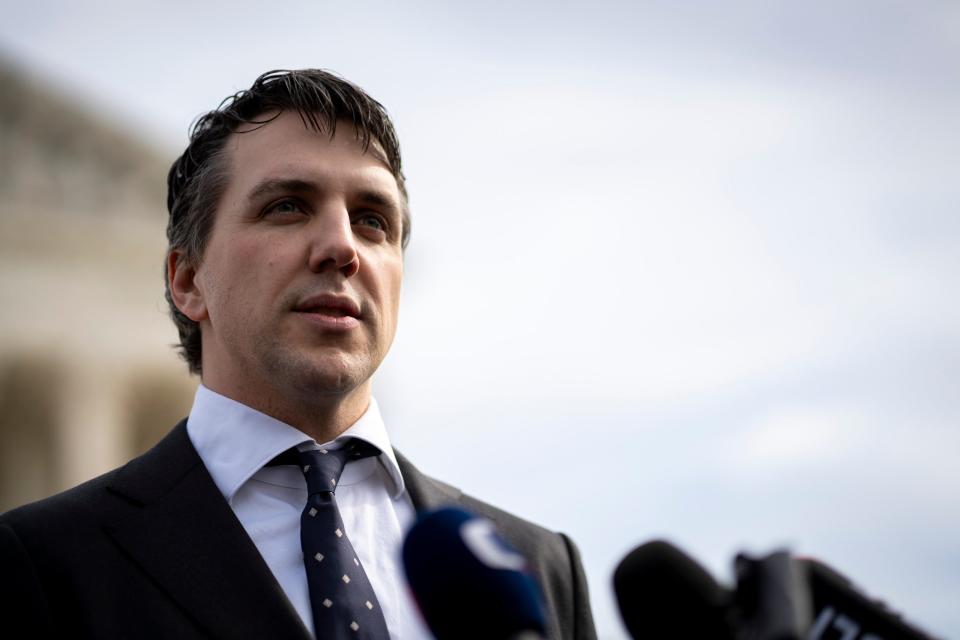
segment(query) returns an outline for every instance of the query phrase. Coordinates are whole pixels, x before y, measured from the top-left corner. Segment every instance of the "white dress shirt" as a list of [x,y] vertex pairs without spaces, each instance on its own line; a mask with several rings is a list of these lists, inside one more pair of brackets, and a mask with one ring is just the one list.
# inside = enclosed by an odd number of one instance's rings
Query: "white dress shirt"
[[401,555],[402,539],[416,517],[376,402],[372,399],[364,415],[332,443],[318,443],[297,429],[199,385],[187,424],[187,433],[216,484],[308,629],[315,632],[300,539],[300,518],[308,496],[304,475],[293,466],[263,467],[269,460],[294,446],[337,448],[350,436],[372,443],[381,451],[381,455],[351,462],[345,467],[336,490],[336,499],[347,533],[377,596],[391,637],[395,640],[431,639],[405,583]]

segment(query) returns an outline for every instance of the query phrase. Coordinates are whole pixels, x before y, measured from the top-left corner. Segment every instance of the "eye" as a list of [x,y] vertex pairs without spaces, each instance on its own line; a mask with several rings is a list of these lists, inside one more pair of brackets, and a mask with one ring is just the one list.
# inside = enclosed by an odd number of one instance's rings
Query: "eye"
[[364,226],[366,226],[379,231],[386,232],[386,225],[382,218],[378,215],[373,213],[366,213],[360,215],[355,219],[355,223]]
[[263,217],[270,216],[288,217],[292,215],[305,213],[304,209],[296,200],[286,199],[274,203],[268,206],[262,213]]

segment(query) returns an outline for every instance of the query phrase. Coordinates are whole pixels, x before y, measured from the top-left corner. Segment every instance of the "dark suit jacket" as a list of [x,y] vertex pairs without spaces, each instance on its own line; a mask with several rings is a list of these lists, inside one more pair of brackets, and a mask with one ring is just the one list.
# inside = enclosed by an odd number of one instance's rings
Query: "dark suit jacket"
[[[311,637],[249,537],[218,490],[187,435],[184,420],[154,448],[120,468],[66,492],[1,515],[0,524],[0,630],[25,629],[24,637],[119,638],[286,638],[307,640]],[[592,640],[595,636],[583,572],[576,549],[568,538],[524,521],[462,494],[455,488],[425,476],[398,453],[400,469],[417,510],[456,504],[494,520],[501,532],[529,559],[545,593],[551,639]]]

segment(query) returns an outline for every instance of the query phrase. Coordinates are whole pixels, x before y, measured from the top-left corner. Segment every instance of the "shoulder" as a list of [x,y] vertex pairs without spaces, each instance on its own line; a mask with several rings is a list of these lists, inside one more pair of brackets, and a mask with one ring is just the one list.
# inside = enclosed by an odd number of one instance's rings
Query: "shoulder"
[[451,485],[423,474],[398,452],[397,459],[409,491],[418,510],[438,508],[444,506],[455,505],[493,521],[501,533],[527,560],[542,589],[549,620],[548,637],[565,640],[591,640],[596,638],[585,577],[578,550],[570,538],[464,493]]
[[57,601],[57,596],[75,577],[70,570],[74,566],[82,567],[89,575],[97,575],[102,568],[95,558],[102,558],[106,540],[102,533],[103,523],[118,515],[114,498],[110,497],[107,488],[115,474],[115,470],[79,486],[45,499],[19,507],[0,515],[0,564],[4,569],[5,580],[0,581],[0,612],[6,620],[35,620],[35,637],[55,636],[52,628],[53,612],[51,603]]
[[0,524],[18,532],[23,537],[35,539],[49,533],[66,536],[89,524],[105,511],[110,512],[109,506],[112,501],[108,488],[119,470],[115,469],[98,477],[70,489],[44,499],[18,507],[0,515]]
[[121,466],[70,489],[41,500],[21,506],[0,515],[0,527],[16,534],[27,549],[53,549],[78,546],[87,534],[99,535],[104,527],[122,520],[129,516],[131,509],[142,505],[147,491],[139,488],[167,484],[171,474],[182,474],[185,466],[190,465],[189,449],[184,446],[186,435],[181,423],[162,441],[151,450]]
[[468,510],[492,520],[505,538],[527,558],[531,569],[541,585],[545,602],[553,620],[548,637],[583,640],[596,638],[585,576],[578,549],[572,540],[563,533],[555,532],[468,495],[463,494],[461,505]]
[[569,556],[564,535],[532,522],[467,494],[461,494],[459,504],[467,510],[492,520],[497,526],[498,530],[516,546],[522,550],[529,550],[528,557],[544,557],[559,561],[568,561]]
[[396,458],[408,492],[416,509],[422,511],[455,505],[492,520],[498,528],[519,550],[533,552],[527,556],[556,556],[564,559],[568,556],[567,547],[564,536],[462,492],[458,488],[423,473],[404,456],[400,452],[396,452]]

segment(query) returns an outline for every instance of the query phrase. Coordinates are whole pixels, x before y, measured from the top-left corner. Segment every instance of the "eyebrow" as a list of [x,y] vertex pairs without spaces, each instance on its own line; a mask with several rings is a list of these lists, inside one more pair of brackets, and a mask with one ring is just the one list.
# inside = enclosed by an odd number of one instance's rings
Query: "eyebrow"
[[400,206],[393,198],[379,191],[365,189],[356,194],[357,200],[364,204],[376,207],[389,208],[399,210]]
[[281,193],[317,194],[320,190],[317,185],[309,181],[300,179],[266,179],[256,185],[249,193],[247,198],[251,201],[257,200],[263,197]]

